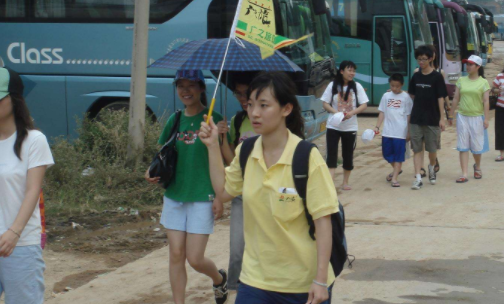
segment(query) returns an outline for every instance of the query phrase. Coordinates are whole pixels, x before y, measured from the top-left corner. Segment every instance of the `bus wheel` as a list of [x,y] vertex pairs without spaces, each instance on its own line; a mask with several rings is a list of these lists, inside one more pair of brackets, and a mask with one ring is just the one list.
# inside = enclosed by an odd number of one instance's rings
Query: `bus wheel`
[[[129,102],[125,100],[121,100],[123,101],[114,101],[109,103],[104,106],[96,113],[91,117],[97,120],[101,120],[101,115],[106,111],[124,111],[128,112],[129,110]],[[151,109],[148,107],[146,109],[146,113],[148,117],[150,117],[153,122],[155,122],[156,118],[154,114]]]

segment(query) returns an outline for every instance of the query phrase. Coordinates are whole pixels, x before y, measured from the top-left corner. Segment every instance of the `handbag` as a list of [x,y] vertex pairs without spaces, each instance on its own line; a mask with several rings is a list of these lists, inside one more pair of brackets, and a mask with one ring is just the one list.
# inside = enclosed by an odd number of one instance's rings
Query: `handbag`
[[491,93],[489,97],[489,104],[490,110],[495,110],[498,102],[498,98],[499,94]]
[[156,177],[160,177],[159,183],[166,189],[169,185],[175,176],[177,159],[178,153],[176,149],[176,144],[178,131],[180,124],[181,114],[181,110],[178,110],[175,114],[175,121],[170,133],[170,137],[153,159],[149,168],[149,176],[152,178]]

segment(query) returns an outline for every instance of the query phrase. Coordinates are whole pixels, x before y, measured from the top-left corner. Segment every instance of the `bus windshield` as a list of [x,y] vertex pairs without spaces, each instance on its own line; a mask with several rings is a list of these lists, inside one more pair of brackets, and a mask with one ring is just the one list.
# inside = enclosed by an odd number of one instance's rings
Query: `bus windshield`
[[474,16],[471,14],[468,19],[469,21],[468,25],[467,38],[467,47],[468,51],[472,51],[476,53],[477,54],[479,54],[480,49],[478,37],[475,20]]
[[442,9],[442,13],[444,22],[443,23],[443,27],[445,35],[445,43],[446,51],[449,53],[454,53],[459,52],[459,42],[457,38],[456,28],[455,25],[452,14],[448,12],[447,13],[447,9]]
[[412,26],[413,36],[415,49],[416,48],[421,45],[429,44],[433,44],[432,38],[431,34],[426,10],[424,0],[408,0],[409,4],[409,9]]

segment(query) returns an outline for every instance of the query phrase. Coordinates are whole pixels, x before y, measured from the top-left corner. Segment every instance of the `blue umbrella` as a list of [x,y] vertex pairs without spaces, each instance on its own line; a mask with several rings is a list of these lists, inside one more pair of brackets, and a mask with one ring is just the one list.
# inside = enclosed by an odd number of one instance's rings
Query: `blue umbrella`
[[222,70],[231,71],[273,71],[302,72],[303,70],[279,51],[275,51],[274,55],[262,60],[259,47],[254,44],[248,42],[237,38],[226,38],[222,39],[208,39],[192,41],[187,43],[168,53],[161,58],[155,61],[150,67],[174,69],[177,70],[220,70],[226,49],[229,42],[229,48],[225,64]]

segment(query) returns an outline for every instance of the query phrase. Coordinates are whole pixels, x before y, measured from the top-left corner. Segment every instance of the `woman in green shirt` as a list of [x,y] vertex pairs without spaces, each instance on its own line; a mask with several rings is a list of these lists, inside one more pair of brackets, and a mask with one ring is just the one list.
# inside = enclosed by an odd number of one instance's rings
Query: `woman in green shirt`
[[[160,223],[167,229],[170,253],[169,264],[169,273],[174,302],[180,304],[185,303],[185,292],[187,280],[185,265],[186,260],[197,271],[206,275],[212,279],[215,298],[217,304],[224,304],[227,299],[227,273],[223,270],[218,270],[214,262],[204,256],[205,251],[209,236],[213,232],[214,220],[222,217],[223,207],[222,201],[214,200],[215,193],[212,187],[209,173],[208,150],[198,137],[201,122],[208,111],[205,91],[206,87],[203,74],[198,69],[188,71],[177,71],[175,81],[178,96],[186,108],[181,114],[176,144],[178,154],[175,177],[165,191],[163,208]],[[169,138],[175,119],[174,113],[169,119],[159,139],[159,144],[165,144]],[[147,170],[145,178],[151,183],[158,183],[159,178],[150,178]],[[218,122],[223,120],[221,115],[214,112],[213,116]]]
[[[460,102],[460,106],[457,117],[457,134],[458,136],[457,149],[460,153],[460,162],[462,170],[462,175],[455,181],[458,183],[464,183],[468,181],[468,171],[469,151],[472,152],[475,162],[473,166],[474,170],[474,179],[482,179],[481,162],[481,154],[489,151],[489,147],[487,131],[489,124],[488,120],[489,112],[489,95],[490,87],[488,81],[484,78],[484,74],[482,64],[482,58],[472,55],[467,59],[463,60],[467,67],[468,76],[462,77],[457,81],[451,112],[451,118]],[[453,119],[449,119],[450,126],[453,122]]]

